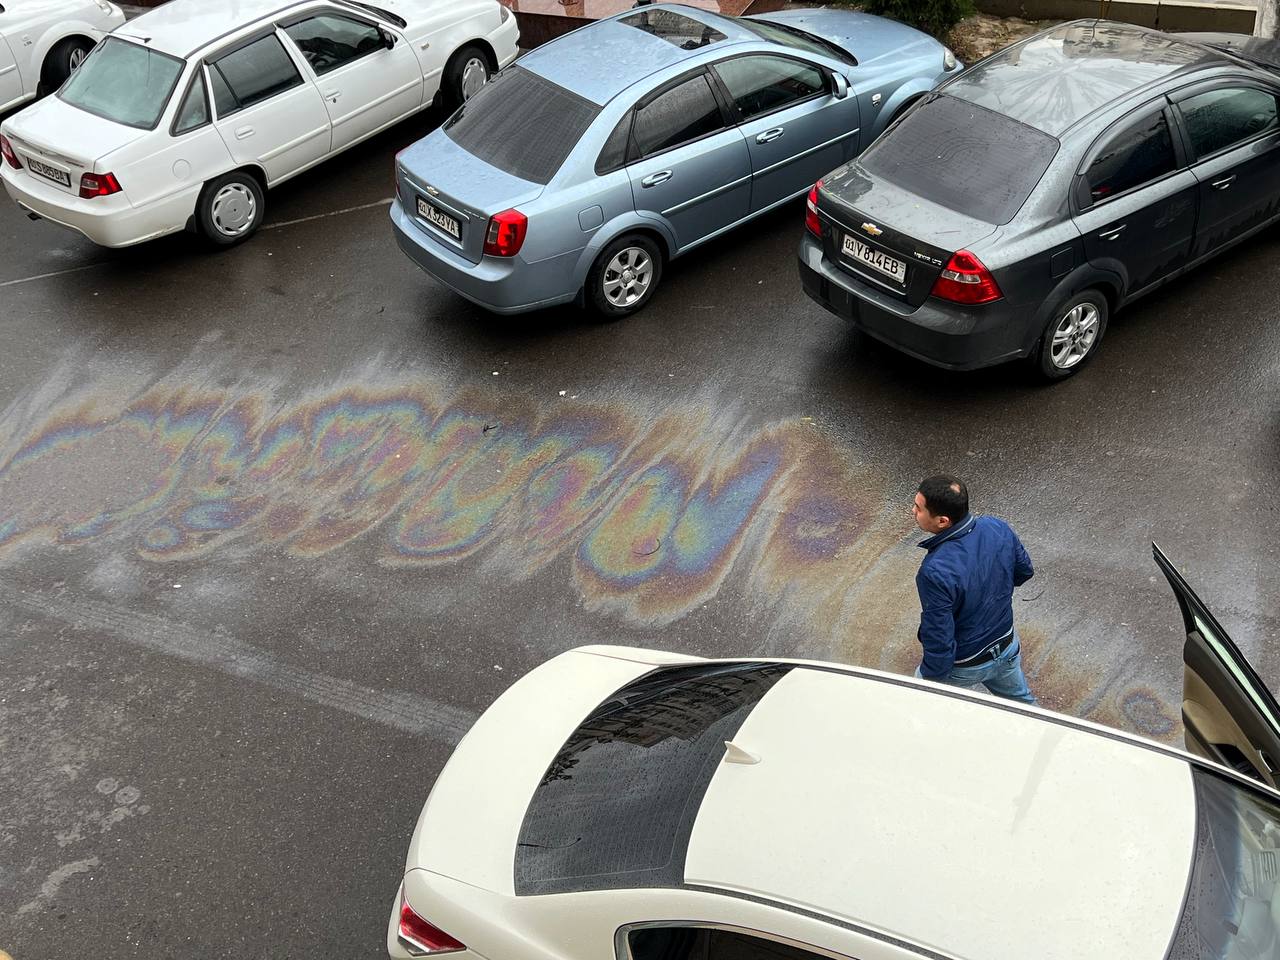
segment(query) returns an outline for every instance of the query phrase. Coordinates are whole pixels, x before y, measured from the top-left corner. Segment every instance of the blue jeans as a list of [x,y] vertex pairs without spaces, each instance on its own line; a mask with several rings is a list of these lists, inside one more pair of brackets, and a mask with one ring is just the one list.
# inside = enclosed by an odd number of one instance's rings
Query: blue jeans
[[[954,666],[947,677],[931,678],[938,682],[974,689],[984,687],[992,694],[1034,705],[1038,703],[1037,698],[1030,691],[1020,663],[1020,639],[1015,631],[1014,642],[1000,655],[993,660],[974,666]],[[923,675],[918,667],[915,672],[917,679]]]

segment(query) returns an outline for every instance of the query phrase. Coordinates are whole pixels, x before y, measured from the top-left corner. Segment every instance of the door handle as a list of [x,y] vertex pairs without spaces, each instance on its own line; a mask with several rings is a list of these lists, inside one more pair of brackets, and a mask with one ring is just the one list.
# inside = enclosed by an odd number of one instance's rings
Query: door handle
[[331,90],[325,92],[323,95],[325,99],[332,103],[337,103],[340,96],[340,90]]
[[782,137],[785,131],[783,127],[778,127],[762,132],[756,136],[756,142],[761,144],[771,142]]
[[1118,239],[1125,229],[1127,225],[1123,224],[1121,225],[1099,233],[1099,239],[1111,241]]
[[672,171],[664,170],[645,177],[641,180],[642,187],[646,188],[658,185],[667,181],[673,176]]
[[255,128],[251,126],[244,126],[234,130],[234,135],[237,140],[243,140],[255,134]]
[[1225,178],[1212,182],[1211,185],[1215,190],[1224,190],[1231,186],[1237,176],[1233,174]]

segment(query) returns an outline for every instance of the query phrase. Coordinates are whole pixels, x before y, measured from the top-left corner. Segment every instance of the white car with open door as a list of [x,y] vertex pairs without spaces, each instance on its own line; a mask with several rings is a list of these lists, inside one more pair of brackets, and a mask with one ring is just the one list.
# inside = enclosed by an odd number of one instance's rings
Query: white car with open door
[[387,948],[393,959],[444,953],[494,960],[1155,960],[1276,960],[1280,955],[1280,707],[1219,625],[1157,548],[1156,557],[1177,595],[1186,622],[1186,742],[1199,756],[1086,722],[953,687],[836,664],[789,660],[711,660],[623,647],[587,646],[558,656],[521,678],[477,720],[441,772],[418,820],[388,927]]
[[0,0],[0,113],[12,109],[27,101],[55,90],[66,80],[103,36],[125,22],[125,17],[120,7],[108,0]]
[[513,15],[496,0],[386,0],[378,5],[345,0],[173,0],[125,24],[96,48],[55,95],[27,108],[0,125],[1,173],[7,191],[25,212],[76,230],[103,246],[126,246],[187,228],[197,229],[216,245],[227,246],[248,238],[264,220],[264,191],[430,105],[438,93],[448,104],[459,104],[517,55],[518,29]]

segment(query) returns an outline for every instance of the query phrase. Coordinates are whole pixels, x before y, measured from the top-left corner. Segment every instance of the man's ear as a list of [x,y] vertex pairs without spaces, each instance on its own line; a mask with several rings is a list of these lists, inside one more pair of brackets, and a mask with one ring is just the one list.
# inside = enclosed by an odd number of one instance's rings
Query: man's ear
[[949,517],[940,515],[935,518],[937,522],[942,529],[946,529],[953,525],[953,520]]

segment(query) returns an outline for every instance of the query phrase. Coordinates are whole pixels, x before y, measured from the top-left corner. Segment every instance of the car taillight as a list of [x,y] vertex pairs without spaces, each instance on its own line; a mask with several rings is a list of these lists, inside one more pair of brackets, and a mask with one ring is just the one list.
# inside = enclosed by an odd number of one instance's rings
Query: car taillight
[[9,140],[5,136],[0,136],[0,152],[11,167],[21,169],[22,165],[13,149]]
[[822,185],[822,180],[818,180],[811,189],[808,195],[806,210],[805,226],[808,231],[816,236],[821,237],[822,229],[817,209],[818,193]]
[[498,214],[490,219],[483,249],[484,254],[501,257],[512,257],[518,253],[525,238],[527,227],[527,216],[513,209]]
[[79,188],[79,196],[85,199],[110,195],[120,192],[121,186],[112,172],[102,174],[84,173],[81,178]]
[[962,304],[981,304],[1001,299],[1002,294],[992,274],[975,255],[965,250],[953,253],[931,290],[931,296]]
[[455,952],[467,949],[465,945],[442,931],[418,915],[402,899],[398,929],[398,937],[417,955],[423,955]]

